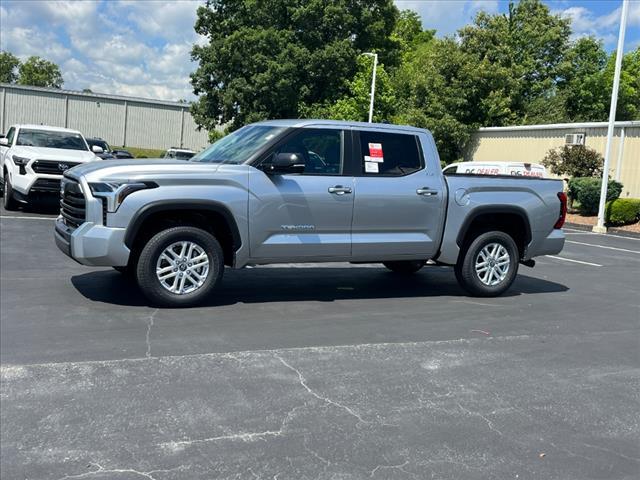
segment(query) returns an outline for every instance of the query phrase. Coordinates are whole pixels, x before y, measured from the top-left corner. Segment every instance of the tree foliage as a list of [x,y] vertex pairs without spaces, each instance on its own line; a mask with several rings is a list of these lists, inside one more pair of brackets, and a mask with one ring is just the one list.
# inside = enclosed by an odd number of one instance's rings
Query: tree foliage
[[604,160],[603,156],[595,150],[585,146],[579,145],[574,146],[565,146],[555,149],[551,149],[542,161],[543,165],[556,175],[572,177],[601,177]]
[[9,52],[4,51],[0,51],[0,82],[5,83],[15,83],[17,79],[17,70],[20,64],[20,62],[18,58]]
[[44,87],[61,88],[63,84],[63,78],[59,67],[54,63],[40,57],[32,56],[19,66],[19,75],[17,84],[24,85]]
[[[348,82],[345,94],[335,101],[326,102],[309,106],[300,105],[300,114],[304,117],[356,121],[368,121],[370,102],[370,93],[373,70],[373,58],[361,56],[357,61],[357,71],[353,79]],[[390,122],[396,106],[396,100],[390,78],[383,64],[378,64],[376,74],[375,108],[373,122]]]
[[205,6],[199,7],[195,30],[208,38],[208,44],[194,46],[192,56],[200,65],[191,76],[194,92],[201,97],[191,108],[198,124],[210,128],[218,122],[233,122],[233,126],[266,118],[298,117],[299,105],[311,105],[336,100],[348,90],[348,81],[357,71],[357,57],[361,52],[375,50],[381,54],[381,61],[394,63],[394,56],[390,54],[397,48],[391,36],[397,17],[397,10],[391,0],[346,1],[309,0],[302,3],[296,0],[209,0]]
[[[208,38],[208,44],[194,47],[192,56],[200,65],[191,78],[195,93],[201,96],[191,107],[198,124],[210,129],[219,122],[233,122],[231,128],[263,118],[312,117],[354,120],[367,120],[372,59],[359,54],[374,51],[381,56],[377,73],[374,120],[426,127],[433,132],[442,160],[449,162],[461,159],[473,132],[479,127],[581,121],[605,121],[608,117],[615,57],[604,50],[602,42],[592,37],[571,40],[571,20],[554,13],[540,0],[522,0],[510,3],[507,13],[489,14],[482,11],[453,37],[436,38],[434,30],[424,30],[418,13],[407,10],[399,12],[390,0],[231,0],[210,0],[198,12],[196,31]],[[624,56],[616,119],[640,119],[640,47]]]

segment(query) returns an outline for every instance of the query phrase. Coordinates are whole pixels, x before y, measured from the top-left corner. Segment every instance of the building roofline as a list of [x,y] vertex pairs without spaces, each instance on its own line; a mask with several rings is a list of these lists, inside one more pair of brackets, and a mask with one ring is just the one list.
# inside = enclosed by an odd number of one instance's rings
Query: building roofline
[[129,96],[106,94],[63,89],[20,85],[14,84],[0,83],[0,88],[50,93],[65,96],[65,95],[92,98],[98,100],[112,100],[159,105],[178,107],[185,109],[189,109],[190,103],[183,103],[179,102],[155,99]]
[[[548,124],[526,125],[491,127],[483,127],[479,128],[479,131],[484,132],[495,132],[518,131],[543,130],[573,129],[596,128],[608,128],[608,122],[582,122],[580,123],[568,123]],[[615,128],[626,127],[640,127],[640,120],[634,120],[632,121],[615,121]]]

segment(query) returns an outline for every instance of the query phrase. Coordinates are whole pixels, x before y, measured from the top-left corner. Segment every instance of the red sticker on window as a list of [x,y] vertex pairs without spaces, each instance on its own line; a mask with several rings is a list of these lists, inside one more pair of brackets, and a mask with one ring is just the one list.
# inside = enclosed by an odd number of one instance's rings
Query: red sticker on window
[[382,146],[380,143],[370,143],[368,144],[369,150],[369,155],[372,157],[383,157],[383,153]]

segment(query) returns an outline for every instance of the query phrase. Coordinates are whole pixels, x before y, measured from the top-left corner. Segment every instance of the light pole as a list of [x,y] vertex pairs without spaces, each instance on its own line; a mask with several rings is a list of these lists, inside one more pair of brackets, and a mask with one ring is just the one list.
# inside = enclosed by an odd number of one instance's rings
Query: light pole
[[371,85],[370,99],[369,118],[368,120],[371,124],[373,120],[374,98],[375,94],[376,72],[378,60],[378,56],[377,53],[368,52],[361,54],[367,56],[372,56],[374,61],[373,66],[372,80]]
[[606,232],[606,228],[604,224],[606,198],[607,194],[611,148],[614,130],[621,69],[622,58],[623,56],[625,31],[628,12],[628,0],[623,0],[622,6],[620,27],[616,55],[613,86],[611,102],[605,154],[598,214],[597,225],[593,227],[593,231],[598,232]]

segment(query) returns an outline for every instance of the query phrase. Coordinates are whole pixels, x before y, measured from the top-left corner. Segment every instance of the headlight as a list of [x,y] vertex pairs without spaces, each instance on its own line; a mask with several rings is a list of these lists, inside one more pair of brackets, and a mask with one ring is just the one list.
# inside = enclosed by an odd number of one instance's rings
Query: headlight
[[18,166],[26,166],[26,164],[31,160],[28,158],[24,157],[20,157],[16,155],[12,155],[12,159],[15,165]]
[[104,183],[88,183],[93,196],[105,199],[108,212],[115,212],[127,196],[137,191],[147,189],[156,188],[159,186],[153,182],[116,183],[108,182]]

